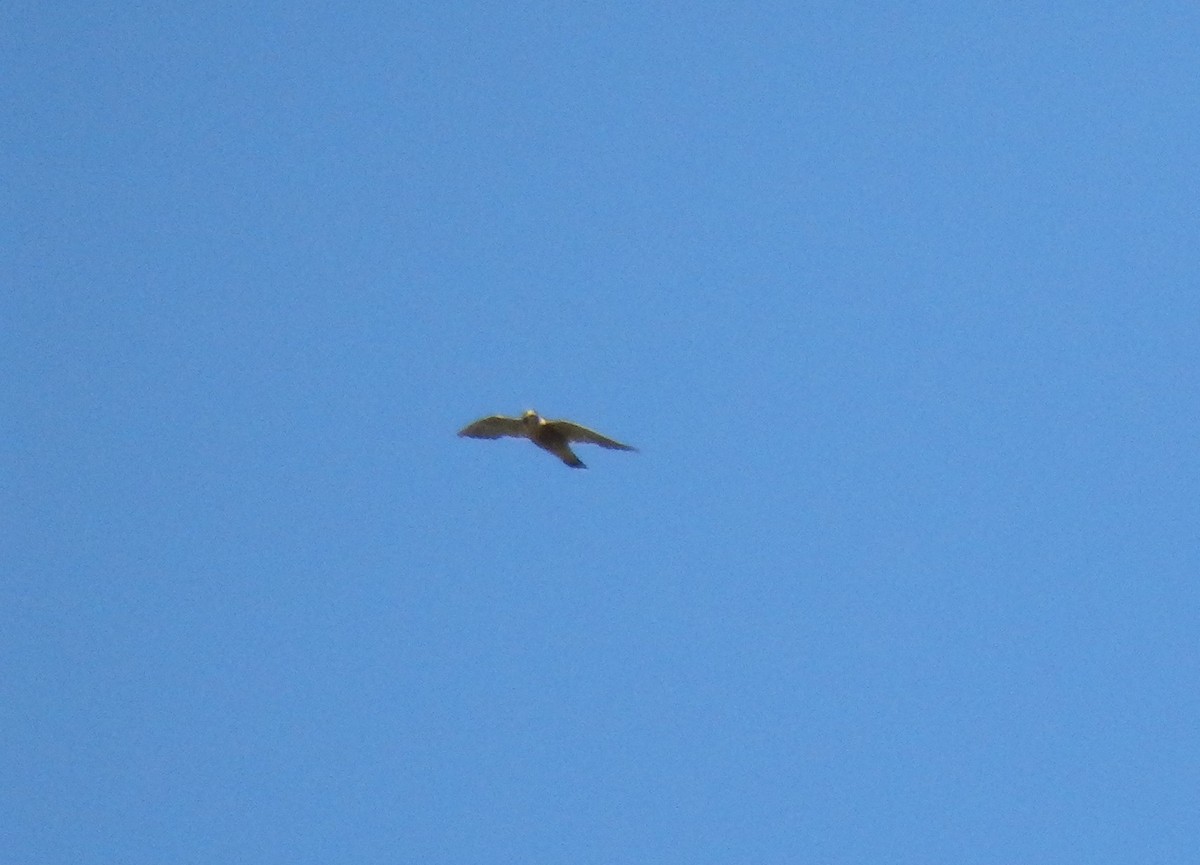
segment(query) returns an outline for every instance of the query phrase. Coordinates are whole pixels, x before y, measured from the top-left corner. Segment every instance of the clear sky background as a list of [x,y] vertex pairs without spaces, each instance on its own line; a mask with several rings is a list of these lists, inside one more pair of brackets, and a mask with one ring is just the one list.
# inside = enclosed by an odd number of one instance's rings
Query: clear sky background
[[[17,3],[0,11],[3,189],[0,253],[0,860],[6,863],[922,863],[1185,863],[1200,849],[1200,252],[1200,9],[1194,2],[638,3]],[[638,455],[580,447],[589,471],[572,471],[525,442],[457,439],[467,421],[533,407],[638,445]]]

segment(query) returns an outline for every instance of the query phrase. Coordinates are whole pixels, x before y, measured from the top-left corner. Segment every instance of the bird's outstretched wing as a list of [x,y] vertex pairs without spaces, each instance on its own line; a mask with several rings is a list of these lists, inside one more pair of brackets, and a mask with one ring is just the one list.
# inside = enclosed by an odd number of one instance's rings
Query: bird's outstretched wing
[[596,444],[606,448],[627,451],[636,451],[636,448],[607,437],[595,431],[569,421],[561,420],[548,421],[548,424],[560,432],[570,441]]
[[458,432],[458,436],[488,439],[493,439],[507,436],[520,437],[525,437],[525,429],[520,419],[502,416],[489,416],[478,420],[468,425]]

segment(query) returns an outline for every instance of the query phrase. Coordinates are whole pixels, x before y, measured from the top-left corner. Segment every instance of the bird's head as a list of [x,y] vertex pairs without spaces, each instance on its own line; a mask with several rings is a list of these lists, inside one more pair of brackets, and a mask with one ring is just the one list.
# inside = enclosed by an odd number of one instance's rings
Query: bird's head
[[541,423],[541,418],[535,410],[530,409],[524,412],[521,418],[522,423],[527,427],[532,428],[536,427]]

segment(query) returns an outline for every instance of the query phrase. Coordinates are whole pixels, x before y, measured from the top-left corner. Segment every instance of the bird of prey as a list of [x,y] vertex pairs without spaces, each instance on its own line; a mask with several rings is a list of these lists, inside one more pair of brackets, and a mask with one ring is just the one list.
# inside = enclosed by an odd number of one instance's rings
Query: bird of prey
[[616,441],[587,428],[566,420],[546,420],[531,409],[518,418],[495,415],[479,419],[460,430],[458,436],[463,437],[490,439],[505,437],[529,438],[536,445],[556,456],[567,465],[574,468],[587,468],[570,448],[570,442],[597,444],[605,448],[628,451],[637,451],[634,447]]

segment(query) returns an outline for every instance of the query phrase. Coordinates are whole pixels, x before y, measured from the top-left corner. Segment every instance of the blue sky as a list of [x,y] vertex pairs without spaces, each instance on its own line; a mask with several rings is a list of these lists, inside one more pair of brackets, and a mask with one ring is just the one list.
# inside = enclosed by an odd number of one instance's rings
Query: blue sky
[[[1200,11],[1187,3],[627,4],[61,4],[9,3],[1,14],[3,123],[0,571],[0,858],[13,863],[1130,863],[1191,861],[1200,842],[1198,498]],[[580,448],[589,471],[571,471],[526,443],[463,441],[453,433],[477,416],[530,409],[590,425],[641,448],[636,455]]]

